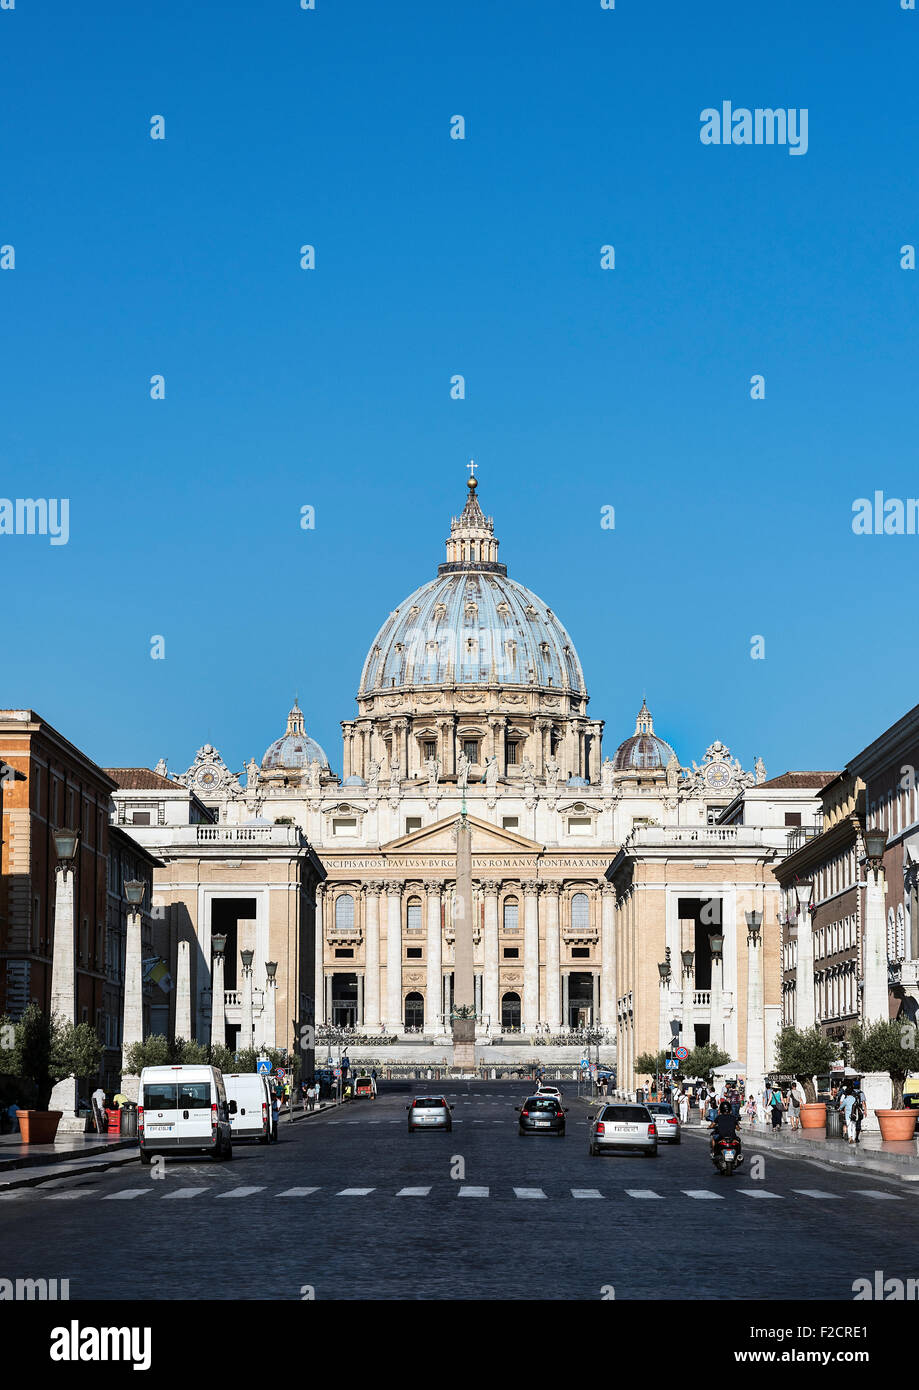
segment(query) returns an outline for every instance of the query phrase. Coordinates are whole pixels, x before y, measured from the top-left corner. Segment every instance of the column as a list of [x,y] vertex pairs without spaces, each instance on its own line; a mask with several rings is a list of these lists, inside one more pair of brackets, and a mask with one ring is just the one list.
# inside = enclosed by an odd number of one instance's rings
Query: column
[[453,732],[453,722],[448,719],[439,719],[438,726],[440,733],[442,772],[446,776],[455,774],[455,744]]
[[[253,1044],[253,973],[250,966],[249,970],[243,967],[241,1025],[239,1046],[241,1050],[251,1048]],[[179,1000],[177,996],[177,1018],[178,1014]]]
[[343,725],[343,763],[342,776],[343,780],[352,775],[352,754],[353,724],[349,722]]
[[600,936],[601,958],[600,994],[600,1024],[615,1034],[616,1022],[616,890],[611,882],[604,880],[600,884],[601,900],[601,919]]
[[276,1005],[278,985],[276,979],[267,979],[265,985],[263,1022],[262,1027],[262,1046],[273,1049],[276,1045],[276,1021],[277,1009]]
[[[56,866],[55,877],[54,933],[52,953],[51,1011],[65,1022],[76,1023],[76,919],[75,878],[73,862],[67,861]],[[63,1111],[61,1129],[76,1115],[78,1098],[78,1083],[75,1076],[70,1076],[57,1082],[53,1087],[48,1109]]]
[[496,1033],[500,1030],[499,949],[499,937],[498,896],[500,885],[498,881],[488,880],[482,883],[484,898],[484,972],[482,1013],[489,1018],[491,1032]]
[[755,1094],[762,1088],[765,1072],[765,1060],[762,961],[762,931],[750,929],[748,917],[747,943],[748,947],[747,974],[747,1026],[746,1045],[747,1089]]
[[324,965],[324,916],[325,888],[320,883],[315,890],[315,907],[314,920],[315,924],[314,953],[314,1022],[317,1027],[323,1025],[328,1021],[325,1006]]
[[365,978],[362,973],[358,973],[356,978],[357,980],[357,999],[356,1026],[361,1029],[364,1029],[365,1018],[364,983]]
[[671,1036],[670,1023],[670,982],[672,977],[660,979],[659,1000],[659,1027],[658,1048],[662,1051],[669,1049]]
[[539,951],[538,928],[538,883],[531,881],[523,884],[525,912],[524,929],[524,969],[523,1014],[523,1032],[528,1033],[534,1032],[539,1021]]
[[563,972],[561,977],[562,995],[562,1024],[563,1028],[569,1027],[569,973]]
[[384,885],[380,882],[369,882],[364,885],[365,891],[365,955],[364,998],[365,1028],[370,1031],[376,1031],[381,1027],[380,998],[380,937],[379,914],[380,894]]
[[212,1047],[218,1045],[225,1045],[225,1016],[224,953],[212,955],[211,976],[212,988],[211,1029],[210,1039]]
[[[796,1009],[796,1027],[802,1031],[814,1026],[816,1020],[815,1001],[813,935],[811,917],[806,906],[801,905],[798,910],[797,925]],[[886,1007],[886,967],[885,969],[885,1009]],[[883,918],[883,902],[881,909]]]
[[[682,1031],[681,1040],[683,1045],[691,1049],[695,1046],[694,1013],[693,1003],[694,987],[694,965],[692,959],[687,965],[681,961],[682,969]],[[689,954],[694,957],[694,952]]]
[[544,737],[545,721],[541,719],[535,719],[534,726],[535,775],[539,777],[545,776],[545,742]]
[[[175,1037],[190,1041],[194,1039],[192,1023],[190,967],[190,951],[188,939],[179,939],[177,947],[176,994]],[[250,1046],[251,1042],[246,1042],[244,1046]]]
[[483,981],[481,972],[474,972],[474,1004],[477,1018],[481,1017],[483,1011],[482,1004],[482,985]]
[[425,1027],[438,1031],[443,1030],[442,939],[442,897],[444,886],[442,881],[427,883],[427,941],[426,994],[428,1015]]
[[[863,966],[864,986],[861,1022],[867,1025],[880,1021],[888,1022],[888,994],[887,933],[885,913],[886,883],[883,867],[877,873],[866,863],[865,870],[866,881],[865,922],[863,949]],[[799,983],[801,976],[801,952],[800,943],[801,931],[799,927],[799,956],[798,975]]]
[[444,974],[442,984],[443,1012],[445,1023],[445,1028],[449,1033],[450,1025],[452,1003],[450,993],[450,978],[449,974]]
[[597,1027],[599,1019],[600,979],[599,971],[592,971],[592,1006],[591,1027]]
[[[122,1038],[122,1055],[124,1060],[129,1046],[143,1041],[143,988],[141,914],[139,909],[127,913],[123,1019]],[[123,1059],[122,1091],[136,1102],[138,1096],[139,1074],[128,1073]]]
[[386,888],[387,898],[387,984],[386,1031],[390,1033],[401,1033],[404,1029],[402,1000],[402,885],[388,884]]
[[712,956],[711,975],[710,1020],[710,1040],[713,1045],[724,1050],[723,985],[723,959],[720,953]]
[[333,1020],[333,989],[334,981],[332,973],[324,976],[325,1015],[327,1022],[331,1023]]
[[550,1033],[557,1033],[561,1027],[560,974],[560,934],[559,901],[560,885],[556,883],[546,883],[543,889],[545,908],[546,978],[546,1022]]

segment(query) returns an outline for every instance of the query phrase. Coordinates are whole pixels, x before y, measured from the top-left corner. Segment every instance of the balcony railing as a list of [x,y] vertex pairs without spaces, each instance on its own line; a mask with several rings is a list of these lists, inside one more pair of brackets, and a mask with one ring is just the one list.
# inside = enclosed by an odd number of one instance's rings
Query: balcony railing
[[793,852],[809,841],[818,838],[823,832],[823,824],[795,827],[790,830],[786,838],[788,854]]

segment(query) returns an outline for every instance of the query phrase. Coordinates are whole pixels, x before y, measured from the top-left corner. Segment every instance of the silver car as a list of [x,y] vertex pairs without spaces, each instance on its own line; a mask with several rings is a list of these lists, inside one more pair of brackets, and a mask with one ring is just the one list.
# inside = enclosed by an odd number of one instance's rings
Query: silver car
[[655,1120],[644,1105],[629,1103],[605,1104],[596,1115],[590,1117],[589,1152],[592,1157],[598,1156],[604,1151],[632,1149],[639,1151],[648,1156],[658,1156],[658,1135]]
[[681,1143],[681,1123],[672,1105],[662,1102],[648,1102],[645,1107],[649,1112],[655,1122],[658,1132],[658,1141],[663,1142],[677,1144]]
[[445,1131],[452,1131],[452,1113],[453,1107],[448,1105],[445,1096],[417,1096],[408,1107],[408,1131],[413,1132],[417,1129],[439,1129]]

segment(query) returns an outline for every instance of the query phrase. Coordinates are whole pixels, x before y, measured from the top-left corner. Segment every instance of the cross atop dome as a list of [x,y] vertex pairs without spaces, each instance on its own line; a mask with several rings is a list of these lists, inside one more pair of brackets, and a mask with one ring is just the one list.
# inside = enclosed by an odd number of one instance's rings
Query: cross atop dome
[[303,712],[299,709],[298,698],[295,696],[295,702],[287,717],[287,724],[286,735],[301,735],[305,733]]

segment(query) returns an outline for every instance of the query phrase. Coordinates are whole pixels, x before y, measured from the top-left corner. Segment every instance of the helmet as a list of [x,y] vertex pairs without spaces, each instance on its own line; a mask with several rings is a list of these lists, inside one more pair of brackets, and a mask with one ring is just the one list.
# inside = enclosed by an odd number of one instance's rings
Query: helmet
[[726,1101],[722,1101],[719,1107],[719,1114],[726,1114],[730,1113],[730,1106]]

